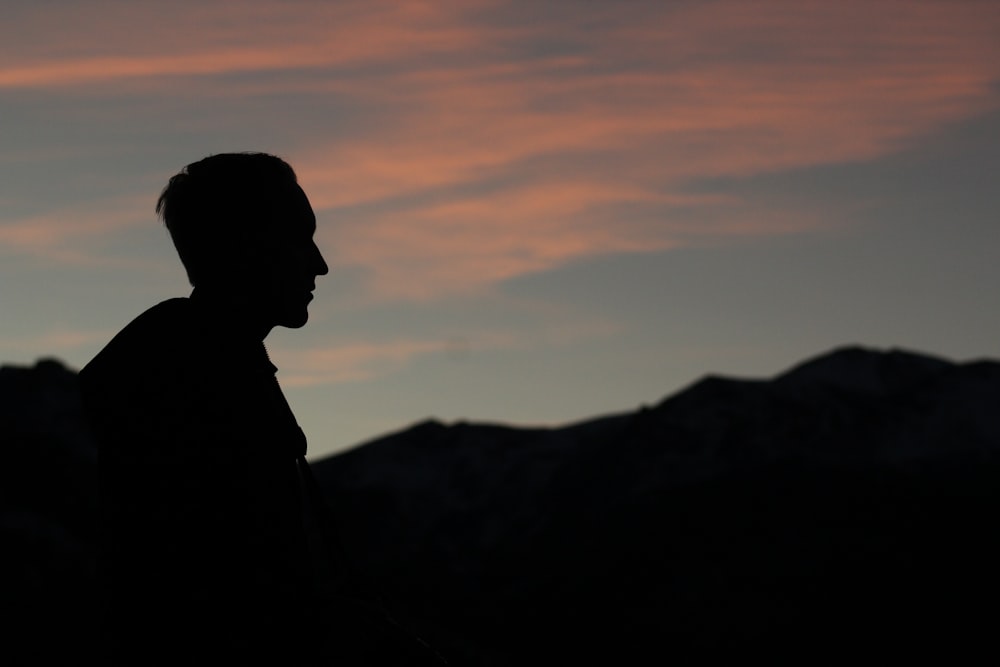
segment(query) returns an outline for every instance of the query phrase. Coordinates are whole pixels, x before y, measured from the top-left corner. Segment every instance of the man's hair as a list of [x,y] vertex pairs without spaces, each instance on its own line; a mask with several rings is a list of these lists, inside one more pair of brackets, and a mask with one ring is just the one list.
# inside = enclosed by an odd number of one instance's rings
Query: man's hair
[[227,260],[233,249],[260,238],[277,219],[279,201],[297,181],[295,171],[279,157],[264,153],[247,152],[212,155],[188,165],[170,179],[157,201],[156,210],[169,232],[192,285],[196,286],[225,273]]

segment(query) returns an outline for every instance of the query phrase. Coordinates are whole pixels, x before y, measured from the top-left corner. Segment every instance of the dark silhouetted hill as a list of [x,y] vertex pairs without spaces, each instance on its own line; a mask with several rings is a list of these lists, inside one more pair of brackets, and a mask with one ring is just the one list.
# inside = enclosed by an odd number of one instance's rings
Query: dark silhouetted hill
[[0,660],[9,664],[61,664],[93,654],[96,626],[96,568],[97,454],[84,426],[76,374],[54,360],[41,360],[32,368],[4,366],[0,370],[0,528],[3,548],[3,648]]
[[428,421],[315,466],[341,518],[353,554],[399,598],[514,664],[601,659],[619,661],[650,653],[681,664],[755,655],[807,664],[861,656],[914,657],[933,649],[956,652],[992,646],[997,587],[1000,480],[1000,363],[984,362],[959,365],[917,354],[848,348],[819,357],[767,382],[708,377],[654,407],[556,429],[528,429]]
[[[649,656],[654,663],[692,664],[757,658],[806,664],[851,660],[907,660],[944,652],[953,663],[968,655],[992,652],[1000,557],[997,522],[1000,501],[1000,362],[956,363],[916,354],[847,348],[813,359],[772,380],[705,379],[652,407],[548,430],[428,421],[313,465],[338,519],[347,551],[387,592],[425,634],[453,655],[489,664],[625,663]],[[93,595],[96,457],[81,423],[74,373],[47,360],[34,367],[0,370],[3,472],[2,528],[8,557],[5,603],[17,619],[12,636],[16,655],[79,659],[86,651],[96,607]]]

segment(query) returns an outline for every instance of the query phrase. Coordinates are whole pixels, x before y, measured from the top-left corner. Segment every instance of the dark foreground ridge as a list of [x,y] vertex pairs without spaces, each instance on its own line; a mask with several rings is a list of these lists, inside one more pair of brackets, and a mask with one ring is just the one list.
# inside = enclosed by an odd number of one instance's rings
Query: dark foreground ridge
[[[549,430],[427,421],[313,466],[339,519],[346,548],[426,636],[455,658],[483,664],[569,663],[601,657],[619,662],[652,652],[661,663],[692,664],[730,656],[768,656],[812,664],[850,657],[912,658],[936,649],[955,656],[992,651],[1000,556],[1000,362],[957,363],[906,352],[847,348],[813,359],[769,381],[707,378],[653,407]],[[17,619],[15,649],[36,659],[85,656],[91,636],[96,458],[80,422],[73,373],[48,360],[31,369],[5,367],[0,373],[3,473],[2,531],[8,555],[7,616]]]

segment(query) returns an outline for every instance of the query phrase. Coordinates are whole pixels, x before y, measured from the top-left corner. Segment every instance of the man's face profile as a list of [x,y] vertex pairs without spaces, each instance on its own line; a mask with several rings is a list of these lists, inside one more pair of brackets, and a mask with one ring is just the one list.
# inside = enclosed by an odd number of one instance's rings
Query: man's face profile
[[248,269],[251,275],[246,277],[252,300],[260,307],[262,316],[267,318],[270,325],[294,328],[302,327],[308,321],[308,305],[312,298],[316,276],[328,274],[328,267],[313,238],[316,228],[316,219],[306,195],[298,185],[278,190],[270,216],[258,241],[260,245],[254,250],[255,260]]
[[328,273],[328,267],[313,239],[317,227],[314,212],[291,167],[280,158],[263,153],[228,153],[212,155],[189,165],[170,179],[155,208],[167,227],[199,300],[214,306],[238,323],[266,336],[273,326],[296,328],[305,325],[316,277]]

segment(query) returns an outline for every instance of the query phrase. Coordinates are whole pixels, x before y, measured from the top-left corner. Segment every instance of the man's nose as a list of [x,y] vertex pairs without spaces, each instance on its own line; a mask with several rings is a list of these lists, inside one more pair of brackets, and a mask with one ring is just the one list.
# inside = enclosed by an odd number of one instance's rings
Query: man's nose
[[322,254],[317,245],[313,242],[312,246],[313,250],[313,270],[316,275],[325,275],[329,273],[329,268]]

